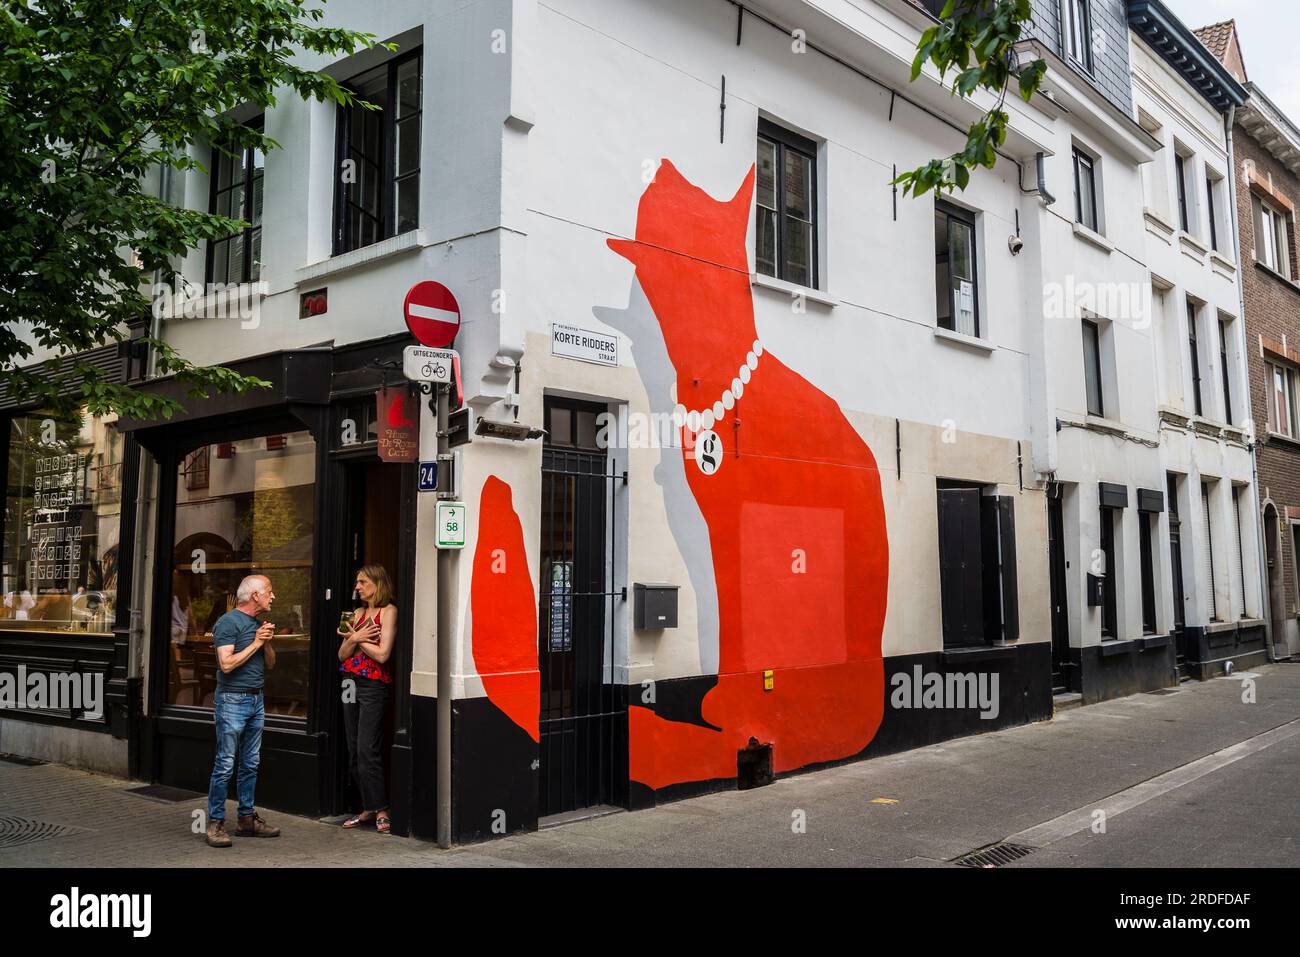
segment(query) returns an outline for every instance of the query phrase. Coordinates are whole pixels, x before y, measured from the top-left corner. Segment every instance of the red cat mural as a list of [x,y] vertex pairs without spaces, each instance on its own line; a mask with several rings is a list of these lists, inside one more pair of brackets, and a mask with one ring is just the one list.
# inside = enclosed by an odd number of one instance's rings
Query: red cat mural
[[[664,455],[682,455],[689,486],[707,524],[718,603],[718,677],[701,705],[706,726],[667,719],[642,704],[635,688],[629,715],[629,767],[631,779],[656,789],[677,783],[737,777],[737,753],[752,738],[773,745],[773,769],[778,772],[855,755],[872,740],[881,722],[884,699],[881,635],[886,606],[888,546],[879,474],[872,452],[832,399],[766,349],[756,333],[746,240],[755,176],[753,167],[730,202],[714,200],[665,160],[640,200],[634,240],[609,240],[609,247],[630,261],[659,325],[676,380],[677,419],[682,425],[683,450],[665,449]],[[774,671],[772,690],[764,690],[765,670]]]

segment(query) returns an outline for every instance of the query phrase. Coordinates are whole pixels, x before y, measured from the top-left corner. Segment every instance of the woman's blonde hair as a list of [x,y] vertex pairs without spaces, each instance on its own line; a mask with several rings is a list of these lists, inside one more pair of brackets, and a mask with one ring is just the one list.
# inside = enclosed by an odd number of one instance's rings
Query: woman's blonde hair
[[358,570],[358,574],[363,574],[375,584],[375,593],[372,599],[372,607],[383,607],[393,603],[395,595],[391,580],[385,568],[378,564],[368,564],[363,566]]

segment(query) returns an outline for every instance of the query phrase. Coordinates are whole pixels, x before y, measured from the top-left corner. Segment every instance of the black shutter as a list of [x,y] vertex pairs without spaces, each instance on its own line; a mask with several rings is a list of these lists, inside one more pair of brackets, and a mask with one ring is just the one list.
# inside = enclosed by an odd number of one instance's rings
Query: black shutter
[[999,532],[1001,567],[1001,592],[1003,612],[1003,621],[1002,638],[1007,641],[1017,640],[1019,636],[1018,597],[1018,588],[1014,517],[1014,499],[1008,496],[1001,496],[997,499],[999,516]]
[[977,645],[983,642],[982,564],[980,553],[980,492],[976,489],[959,489],[939,488],[938,493],[940,577],[944,647]]

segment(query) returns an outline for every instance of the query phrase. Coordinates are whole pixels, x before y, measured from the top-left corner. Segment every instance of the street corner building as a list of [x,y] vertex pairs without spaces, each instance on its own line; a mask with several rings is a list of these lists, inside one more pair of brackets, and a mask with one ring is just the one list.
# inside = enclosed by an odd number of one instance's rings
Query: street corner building
[[[952,149],[988,104],[955,98],[931,69],[907,82],[917,40],[942,11],[942,2],[531,0],[365,4],[336,0],[327,17],[396,44],[320,64],[381,111],[284,102],[240,115],[283,146],[266,156],[195,147],[207,168],[149,183],[167,201],[217,212],[245,209],[250,228],[191,253],[182,266],[203,297],[165,303],[140,323],[187,357],[265,378],[272,388],[193,401],[132,344],[100,356],[120,380],[181,399],[186,410],[167,422],[84,419],[46,429],[44,413],[5,396],[6,480],[0,666],[104,672],[104,709],[4,713],[0,749],[201,793],[211,772],[216,664],[211,632],[247,573],[272,577],[278,665],[268,676],[258,802],[298,814],[335,814],[352,808],[335,632],[360,565],[383,564],[397,587],[397,638],[385,767],[397,833],[472,842],[608,809],[630,809],[1050,717],[1057,707],[1176,685],[1297,651],[1293,466],[1263,462],[1295,445],[1294,354],[1265,297],[1293,295],[1295,156],[1262,145],[1249,182],[1234,152],[1259,116],[1294,139],[1294,129],[1157,0],[1039,2],[1021,54],[1048,62],[1041,93],[1005,104],[1011,123],[996,166],[953,195],[904,197],[894,177]],[[451,387],[437,395],[406,378],[403,358],[421,321],[459,323]],[[450,737],[450,822],[439,817],[439,732]],[[439,684],[450,691],[450,728],[439,727]],[[1254,302],[1245,279],[1278,286]],[[1250,239],[1273,222],[1272,247]]]

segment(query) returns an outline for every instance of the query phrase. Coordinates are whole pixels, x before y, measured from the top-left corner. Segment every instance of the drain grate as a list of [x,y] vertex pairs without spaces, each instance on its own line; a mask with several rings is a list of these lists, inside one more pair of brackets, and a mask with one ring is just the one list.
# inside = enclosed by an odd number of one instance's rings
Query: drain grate
[[1146,692],[1149,695],[1158,695],[1162,696],[1167,695],[1171,695],[1180,693],[1182,689],[1178,688],[1163,688]]
[[952,860],[952,863],[970,867],[985,868],[994,868],[1008,864],[1024,857],[1036,850],[1034,847],[1003,842],[999,842],[973,851]]
[[82,832],[86,829],[18,817],[0,817],[0,848],[11,848],[36,843],[70,834]]
[[125,789],[124,793],[166,803],[180,803],[194,800],[205,796],[200,793],[160,784],[153,784]]

